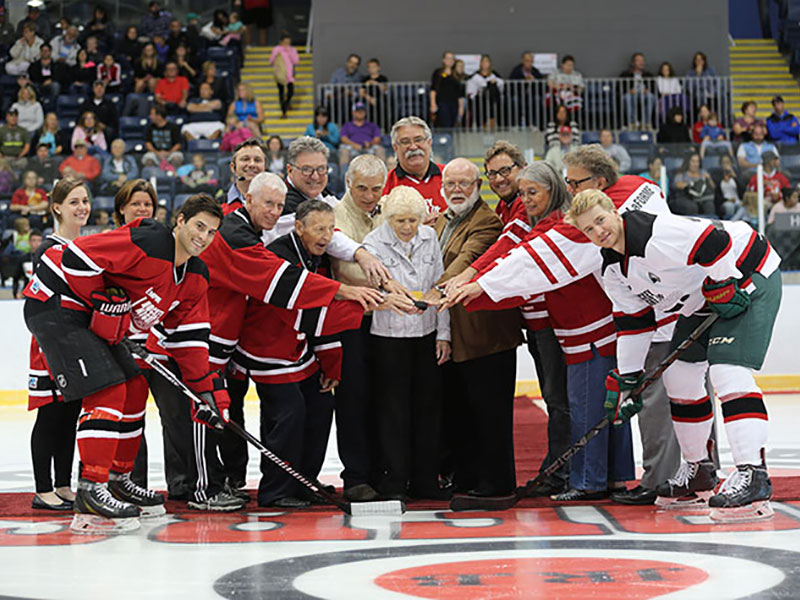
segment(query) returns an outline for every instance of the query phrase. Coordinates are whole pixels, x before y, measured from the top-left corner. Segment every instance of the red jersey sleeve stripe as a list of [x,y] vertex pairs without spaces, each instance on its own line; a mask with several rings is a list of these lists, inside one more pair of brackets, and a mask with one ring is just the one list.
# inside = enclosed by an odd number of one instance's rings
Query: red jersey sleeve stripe
[[573,277],[577,277],[578,274],[563,252],[548,235],[542,235],[541,238],[545,243],[557,257],[564,266],[569,274]]
[[522,246],[528,253],[541,270],[545,275],[549,281],[553,284],[558,283],[556,278],[536,251],[531,248],[529,244],[523,244]]

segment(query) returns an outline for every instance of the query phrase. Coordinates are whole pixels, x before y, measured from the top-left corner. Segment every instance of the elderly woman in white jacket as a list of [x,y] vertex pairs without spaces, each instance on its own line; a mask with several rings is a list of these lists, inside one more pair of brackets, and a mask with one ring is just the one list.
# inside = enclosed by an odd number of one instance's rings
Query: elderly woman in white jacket
[[[447,493],[440,489],[438,482],[438,459],[442,402],[440,365],[450,359],[450,324],[448,311],[438,312],[432,307],[413,314],[398,314],[392,311],[375,312],[370,330],[373,337],[376,417],[379,450],[377,490],[385,497],[405,500],[407,496],[430,499],[447,499]],[[425,201],[417,191],[410,187],[400,186],[393,189],[383,203],[384,223],[365,237],[363,242],[366,248],[383,262],[395,280],[418,298],[429,291],[444,272],[441,250],[434,229],[421,224],[426,214]]]

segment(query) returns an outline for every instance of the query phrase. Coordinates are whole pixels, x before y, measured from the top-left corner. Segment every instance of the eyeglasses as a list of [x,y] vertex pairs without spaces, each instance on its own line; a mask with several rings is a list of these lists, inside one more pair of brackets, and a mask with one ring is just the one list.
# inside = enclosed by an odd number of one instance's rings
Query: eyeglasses
[[568,187],[572,186],[577,188],[580,184],[584,183],[594,178],[594,176],[589,176],[582,179],[575,180],[565,177],[564,181]]
[[397,141],[398,146],[403,147],[408,147],[412,145],[421,145],[425,143],[428,138],[423,136],[419,136],[412,139],[404,138]]
[[443,186],[446,191],[453,191],[457,187],[465,191],[473,187],[478,179],[474,179],[470,181],[449,181],[444,183]]
[[309,177],[316,173],[317,175],[321,177],[326,174],[328,169],[327,165],[321,165],[316,167],[306,166],[302,166],[291,164],[291,166],[297,169],[301,172],[304,177]]
[[486,170],[485,174],[489,180],[492,180],[499,176],[504,178],[508,176],[516,165],[512,165],[503,167],[497,170]]

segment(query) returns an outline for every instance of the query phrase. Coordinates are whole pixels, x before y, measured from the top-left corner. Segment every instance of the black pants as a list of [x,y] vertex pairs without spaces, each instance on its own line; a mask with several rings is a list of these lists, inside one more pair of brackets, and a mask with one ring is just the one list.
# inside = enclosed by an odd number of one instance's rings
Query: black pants
[[[31,451],[35,483],[37,493],[51,492],[54,488],[70,486],[76,438],[76,426],[82,403],[75,401],[73,402],[55,402],[39,407],[31,436]],[[55,487],[51,478],[51,464],[55,474]]]
[[188,465],[187,478],[186,482],[189,498],[201,502],[213,497],[222,490],[225,482],[225,473],[219,458],[218,451],[221,432],[198,423],[191,421],[191,437],[193,451]]
[[[219,451],[226,476],[233,487],[243,487],[246,481],[248,454],[247,442],[242,438],[226,428],[219,437]],[[229,376],[227,380],[228,391],[231,402],[229,412],[230,418],[244,428],[245,424],[244,415],[244,399],[249,387],[249,379],[240,380]]]
[[[553,461],[564,453],[571,446],[571,429],[566,380],[566,363],[559,343],[552,329],[548,328],[533,332],[529,330],[526,334],[529,352],[533,358],[542,395],[548,411],[548,451],[540,467],[540,472],[546,469]],[[568,472],[569,462],[548,478],[548,483],[558,487],[568,482]]]
[[[277,384],[256,383],[256,390],[260,399],[261,439],[264,445],[282,459],[290,464],[308,479],[315,479],[319,474],[323,463],[332,421],[334,404],[333,394],[320,392],[319,372],[301,382]],[[303,488],[297,481],[267,459],[261,456],[261,478],[258,490],[258,504],[264,506],[282,498],[299,495]]]
[[415,497],[424,497],[438,489],[439,449],[441,414],[441,373],[435,358],[435,332],[420,338],[392,338],[373,336],[373,346],[375,366],[375,399],[379,452],[379,479],[376,485],[382,494],[405,494],[407,486]]
[[294,94],[294,83],[290,82],[284,86],[284,84],[278,83],[276,84],[278,88],[280,104],[282,113],[286,115],[292,98]]
[[453,420],[458,424],[455,442],[455,482],[458,490],[463,491],[475,489],[486,495],[509,495],[516,487],[513,435],[513,408],[516,374],[516,348],[490,355],[450,365],[445,381],[452,398],[459,399],[459,405],[446,412],[445,420]]
[[335,391],[335,415],[336,419],[338,452],[344,468],[341,474],[345,489],[370,482],[372,474],[374,443],[374,413],[372,409],[373,393],[371,336],[369,332],[372,320],[372,316],[364,316],[360,329],[344,331],[340,335],[343,350],[342,369],[342,379]]

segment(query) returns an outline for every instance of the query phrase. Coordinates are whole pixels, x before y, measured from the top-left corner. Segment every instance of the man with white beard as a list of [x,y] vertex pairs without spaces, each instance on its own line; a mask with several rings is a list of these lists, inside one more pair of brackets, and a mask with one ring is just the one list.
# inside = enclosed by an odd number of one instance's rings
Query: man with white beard
[[[512,493],[516,484],[513,444],[513,404],[516,370],[516,348],[522,341],[519,310],[467,312],[461,304],[451,310],[452,360],[444,365],[445,396],[444,445],[452,451],[451,464],[444,464],[444,470],[454,469],[455,492],[484,496],[503,496]],[[442,249],[445,271],[438,283],[442,283],[460,274],[496,241],[502,231],[503,223],[480,197],[481,179],[477,166],[463,158],[456,158],[445,166],[442,172],[442,192],[448,208],[437,218],[434,226]],[[441,296],[433,289],[426,298],[434,301]]]

